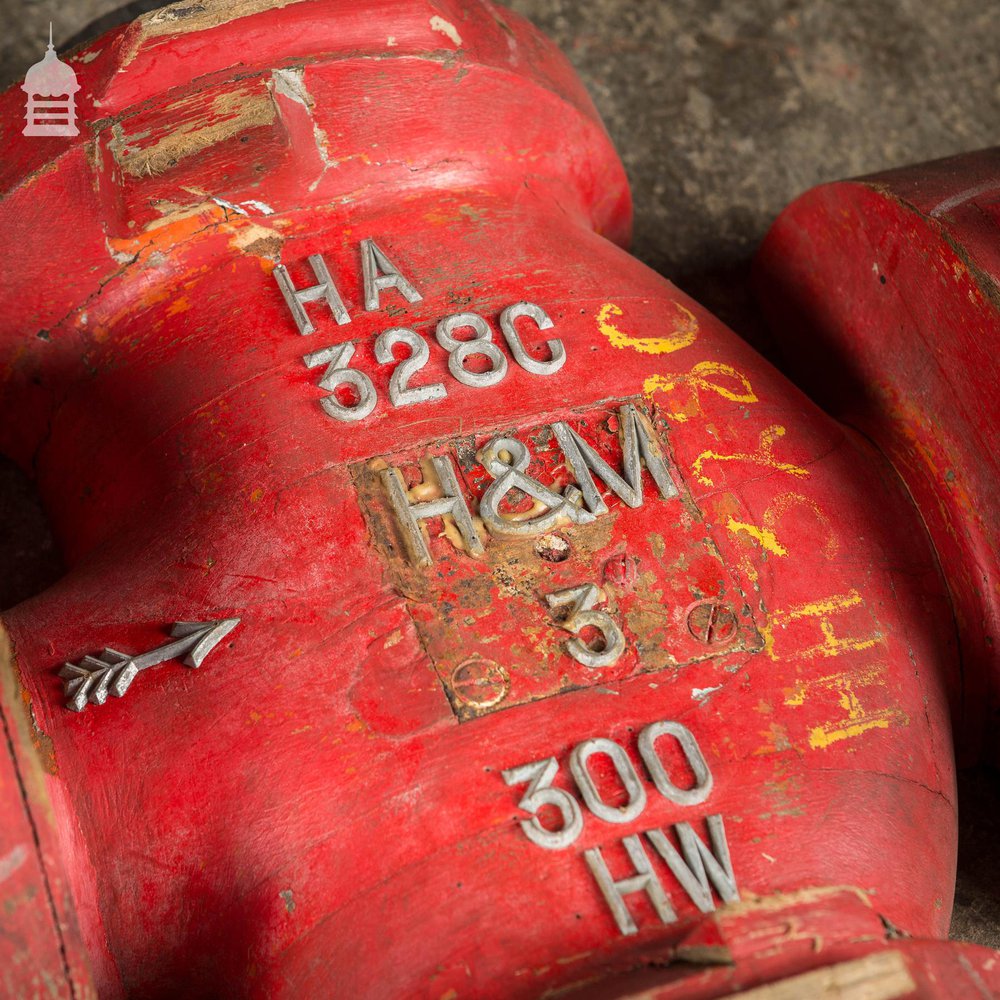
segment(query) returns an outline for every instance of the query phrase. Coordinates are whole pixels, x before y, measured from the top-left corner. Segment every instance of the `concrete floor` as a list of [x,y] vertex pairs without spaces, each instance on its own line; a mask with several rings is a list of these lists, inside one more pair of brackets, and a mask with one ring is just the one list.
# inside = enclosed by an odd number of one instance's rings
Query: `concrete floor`
[[[775,356],[746,286],[747,263],[771,220],[795,195],[817,183],[986,146],[1000,141],[1000,4],[995,0],[755,0],[508,0],[555,40],[579,69],[629,170],[635,201],[635,254],[706,304],[766,353]],[[994,771],[982,767],[962,774],[960,864],[953,935],[1000,948],[1000,780]],[[0,566],[0,608],[44,587],[59,573],[58,559],[28,485],[14,470],[0,467]],[[103,29],[121,20],[115,0],[0,0],[6,16],[0,43],[0,83],[17,81],[42,52],[50,18],[58,46],[90,36],[87,25],[101,17]],[[126,8],[132,15],[160,4],[141,1]]]

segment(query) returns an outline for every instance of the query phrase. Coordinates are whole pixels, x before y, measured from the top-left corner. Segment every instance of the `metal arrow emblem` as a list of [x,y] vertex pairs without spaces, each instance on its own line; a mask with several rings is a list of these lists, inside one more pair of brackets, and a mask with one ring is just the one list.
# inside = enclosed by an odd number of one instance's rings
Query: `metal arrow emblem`
[[67,708],[82,712],[88,702],[97,705],[104,704],[109,694],[120,697],[124,695],[139,672],[172,659],[184,657],[183,664],[196,669],[216,645],[240,623],[239,617],[209,622],[178,622],[171,627],[170,634],[174,641],[142,654],[132,656],[107,648],[98,657],[86,656],[78,664],[66,663],[58,673],[63,680]]

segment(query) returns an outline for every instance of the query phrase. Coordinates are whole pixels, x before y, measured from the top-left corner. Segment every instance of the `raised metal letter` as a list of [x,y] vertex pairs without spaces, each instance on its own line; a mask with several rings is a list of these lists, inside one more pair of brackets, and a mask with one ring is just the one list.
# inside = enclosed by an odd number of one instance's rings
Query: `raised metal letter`
[[678,492],[658,446],[653,443],[644,423],[632,403],[621,406],[619,417],[622,429],[622,442],[624,478],[618,475],[578,433],[562,421],[553,424],[552,428],[584,499],[587,510],[596,515],[606,513],[608,508],[591,475],[591,471],[630,507],[637,508],[643,504],[643,492],[641,467],[643,461],[664,499],[675,497]]
[[633,835],[623,838],[622,843],[636,870],[635,875],[617,881],[611,876],[599,848],[592,848],[583,852],[586,862],[597,882],[611,910],[618,928],[623,935],[637,934],[637,927],[625,904],[624,895],[642,891],[647,893],[658,916],[664,924],[675,922],[677,917],[661,884],[654,871],[638,837]]
[[[549,489],[524,473],[530,463],[530,453],[524,444],[513,438],[497,437],[480,454],[480,461],[495,481],[486,490],[480,502],[480,516],[493,533],[513,535],[532,535],[546,531],[563,521],[575,523],[588,523],[594,519],[593,515],[577,507],[565,497]],[[548,508],[547,512],[530,518],[517,516],[503,517],[499,511],[499,504],[505,495],[516,487]]]
[[712,912],[716,907],[710,890],[713,885],[723,901],[729,903],[738,902],[740,898],[736,884],[721,815],[707,816],[706,821],[712,846],[711,851],[685,821],[674,825],[683,853],[683,859],[660,829],[647,830],[646,835],[691,899],[702,913]]
[[[302,358],[308,369],[327,363],[326,370],[318,386],[332,394],[320,400],[320,404],[330,417],[342,421],[351,422],[360,420],[369,415],[375,407],[377,399],[373,383],[367,375],[347,367],[355,352],[354,342],[345,342],[306,355]],[[349,406],[340,403],[332,393],[339,384],[348,384],[354,387],[358,395],[357,403]]]
[[468,552],[475,556],[482,556],[485,550],[466,502],[462,494],[450,460],[447,456],[436,456],[430,460],[443,495],[435,499],[416,503],[410,502],[402,476],[398,469],[389,468],[382,471],[381,479],[403,535],[404,543],[412,562],[419,566],[432,565],[431,555],[420,528],[419,521],[434,517],[452,516]]
[[620,628],[606,612],[592,610],[602,593],[594,584],[587,584],[582,586],[548,594],[545,598],[550,608],[555,608],[570,604],[574,605],[571,611],[565,618],[558,622],[561,626],[575,635],[588,626],[596,628],[601,632],[604,642],[604,648],[596,651],[578,638],[574,638],[567,643],[567,650],[574,659],[585,666],[593,668],[605,667],[614,664],[624,651],[625,641]]
[[[644,810],[647,800],[646,793],[630,760],[621,746],[607,738],[593,738],[584,741],[575,747],[570,756],[570,769],[583,798],[591,812],[599,818],[612,823],[626,823],[637,819]],[[603,801],[587,767],[587,762],[593,754],[604,754],[610,759],[628,795],[628,803],[620,807],[611,806]]]
[[304,303],[325,299],[339,325],[350,323],[350,317],[321,255],[317,254],[308,256],[308,261],[320,284],[296,291],[285,266],[278,264],[273,271],[275,278],[301,335],[311,335],[315,329],[304,308]]
[[372,239],[364,239],[361,244],[362,266],[366,311],[374,311],[380,309],[380,292],[389,288],[396,288],[408,302],[413,303],[421,300],[422,296],[400,272],[391,261]]
[[552,358],[547,361],[537,360],[527,353],[515,326],[516,320],[523,316],[531,318],[540,330],[552,329],[553,322],[542,308],[533,303],[522,301],[505,308],[500,317],[500,327],[513,356],[520,366],[533,374],[544,375],[554,374],[562,368],[566,360],[566,352],[561,340],[555,339],[545,342]]

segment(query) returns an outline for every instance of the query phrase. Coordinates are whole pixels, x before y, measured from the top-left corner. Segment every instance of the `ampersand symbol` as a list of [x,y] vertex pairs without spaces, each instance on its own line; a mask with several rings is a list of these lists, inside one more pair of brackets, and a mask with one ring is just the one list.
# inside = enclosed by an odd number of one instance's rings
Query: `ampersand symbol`
[[[594,520],[594,515],[572,502],[579,494],[579,490],[571,488],[572,492],[565,496],[554,492],[526,474],[531,455],[527,447],[521,442],[513,438],[497,437],[480,453],[480,461],[495,481],[488,487],[480,503],[480,516],[492,532],[510,535],[532,535],[550,530],[561,522],[588,523]],[[530,512],[503,517],[499,511],[499,505],[506,495],[515,487],[548,509],[544,513],[531,517]]]

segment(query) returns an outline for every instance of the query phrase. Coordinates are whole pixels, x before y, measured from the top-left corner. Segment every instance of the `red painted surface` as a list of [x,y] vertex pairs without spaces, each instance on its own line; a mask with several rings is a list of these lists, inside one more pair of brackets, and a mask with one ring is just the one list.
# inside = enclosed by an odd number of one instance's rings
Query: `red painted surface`
[[[77,142],[23,142],[8,128],[0,214],[10,247],[2,271],[0,448],[33,469],[72,569],[57,586],[3,616],[13,650],[4,667],[23,691],[3,708],[35,733],[49,766],[44,789],[21,796],[32,810],[51,809],[51,882],[64,869],[73,898],[36,932],[31,905],[15,907],[13,954],[59,929],[66,958],[46,970],[66,995],[84,992],[81,943],[102,996],[531,996],[682,958],[667,974],[673,995],[711,996],[887,949],[885,923],[931,938],[947,930],[954,876],[955,816],[949,706],[960,694],[953,615],[932,547],[908,495],[878,451],[824,414],[702,308],[624,253],[631,217],[623,170],[569,66],[522,21],[487,5],[325,1],[258,10],[159,12],[78,54],[81,118],[92,123]],[[453,455],[472,512],[488,486],[476,450],[500,432],[533,448],[528,474],[553,487],[571,484],[550,427],[565,420],[620,472],[623,451],[615,412],[636,405],[679,493],[665,498],[645,473],[643,506],[632,510],[604,489],[609,510],[590,525],[560,524],[567,560],[544,559],[535,540],[488,536],[482,558],[457,552],[441,519],[430,522],[431,567],[413,567],[376,485],[384,462],[418,486],[420,459]],[[622,746],[648,799],[640,816],[613,824],[582,808],[583,831],[570,847],[549,851],[522,833],[524,785],[508,787],[501,771],[554,756],[557,788],[577,798],[568,766],[573,747],[597,737]],[[110,647],[133,655],[163,644],[172,622],[242,619],[196,672],[173,661],[141,673],[125,695],[75,713],[65,709],[59,667]],[[686,823],[707,843],[709,816],[722,816],[742,904],[704,916],[649,844],[657,828],[676,846]],[[603,589],[601,609],[620,619],[628,648],[618,666],[589,673],[567,655],[544,595],[590,582]],[[679,807],[658,792],[637,750],[640,731],[658,720],[678,720],[694,735],[714,782],[704,802]],[[500,385],[474,389],[453,378],[433,330],[443,316],[472,310],[486,318],[510,368]],[[662,923],[643,894],[627,897],[639,933],[621,935],[582,853],[598,847],[614,878],[629,874],[621,838],[638,835],[677,916]],[[303,355],[351,339],[358,343],[351,367],[370,376],[379,400],[371,415],[353,424],[331,420]],[[446,399],[394,409],[373,345],[379,332],[411,325],[431,349],[413,385],[445,384]],[[554,328],[519,327],[528,346],[558,336],[569,358],[556,375],[537,376],[516,364],[497,332],[500,310],[523,299],[540,304]],[[306,306],[317,332],[300,337],[271,273],[279,257],[299,287],[314,283],[305,258],[322,252],[352,319],[339,327],[322,301]],[[502,665],[512,691],[481,713],[464,711],[447,683],[464,648]],[[416,304],[387,289],[377,311],[364,310],[359,246],[373,238],[422,294]],[[964,961],[995,984],[991,953],[900,943],[915,983]],[[740,623],[699,647],[691,608],[714,598]],[[626,801],[602,757],[591,770],[611,807]],[[694,781],[664,738],[657,745],[676,784]],[[12,761],[25,772],[41,751],[14,744]],[[464,693],[499,683],[490,674],[457,685]],[[0,122],[16,121],[10,92]]]
[[762,300],[802,383],[834,414],[864,432],[891,458],[919,507],[946,574],[960,632],[964,697],[959,738],[969,756],[981,751],[996,760],[1000,680],[996,646],[1000,617],[1000,491],[1000,462],[995,444],[1000,326],[1000,150],[994,149],[816,189],[792,204],[775,224],[756,261]]

